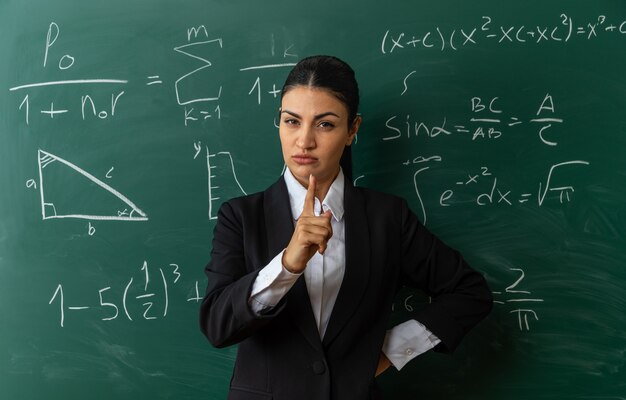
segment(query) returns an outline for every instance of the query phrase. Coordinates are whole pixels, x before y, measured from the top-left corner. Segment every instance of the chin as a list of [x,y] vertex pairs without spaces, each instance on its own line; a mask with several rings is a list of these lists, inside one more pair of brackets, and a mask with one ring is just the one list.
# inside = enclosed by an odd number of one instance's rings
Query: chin
[[288,166],[291,170],[292,172],[296,171],[304,173],[305,171],[307,174],[311,173],[315,173],[316,168],[312,165],[302,165],[295,163],[290,163],[292,164],[288,164]]
[[308,176],[312,173],[316,177],[316,173],[314,169],[308,166],[295,165],[295,166],[290,167],[290,169],[293,175],[297,177],[302,177],[302,179],[304,179],[308,180]]

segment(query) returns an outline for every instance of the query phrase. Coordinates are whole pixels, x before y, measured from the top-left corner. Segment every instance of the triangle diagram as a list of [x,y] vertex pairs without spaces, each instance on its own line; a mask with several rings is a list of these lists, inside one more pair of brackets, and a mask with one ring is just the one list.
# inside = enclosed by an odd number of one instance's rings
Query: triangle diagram
[[95,220],[148,221],[147,215],[125,196],[106,183],[76,165],[43,150],[38,150],[39,175],[40,179],[39,185],[41,199],[42,219],[73,218]]

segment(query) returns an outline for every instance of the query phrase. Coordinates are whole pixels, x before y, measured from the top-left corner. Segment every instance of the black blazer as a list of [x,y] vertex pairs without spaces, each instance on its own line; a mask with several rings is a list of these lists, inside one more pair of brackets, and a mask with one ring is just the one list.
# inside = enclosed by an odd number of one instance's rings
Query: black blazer
[[280,400],[333,399],[348,400],[381,398],[376,388],[374,376],[386,331],[394,296],[404,284],[418,288],[434,298],[432,303],[413,312],[412,317],[423,324],[443,342],[434,350],[453,351],[468,331],[490,311],[492,304],[491,293],[482,275],[471,269],[457,252],[448,247],[425,229],[403,199],[354,186],[347,179],[345,186],[345,229],[346,261],[344,278],[323,341],[319,336],[303,275],[276,307],[260,316],[254,314],[248,306],[248,299],[258,271],[287,246],[294,229],[286,185],[282,177],[266,191],[224,202],[220,209],[214,233],[211,260],[205,270],[209,283],[200,310],[200,328],[211,343],[218,348],[239,343],[228,399],[273,399]]

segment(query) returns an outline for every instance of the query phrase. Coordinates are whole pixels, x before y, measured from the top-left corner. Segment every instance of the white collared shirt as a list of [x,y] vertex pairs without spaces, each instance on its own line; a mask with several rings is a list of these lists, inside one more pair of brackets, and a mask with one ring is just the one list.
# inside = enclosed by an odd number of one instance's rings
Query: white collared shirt
[[[303,273],[320,337],[323,338],[342,282],[345,270],[345,222],[343,218],[344,212],[344,176],[341,170],[321,204],[316,197],[314,211],[316,216],[330,209],[332,214],[331,223],[333,234],[329,240],[323,256],[317,253],[310,259]],[[394,366],[399,370],[409,361],[438,344],[440,340],[416,320],[409,320],[387,331],[382,350]],[[268,265],[261,269],[253,285],[248,303],[254,312],[259,313],[263,310],[274,307],[291,288],[300,275],[289,272],[282,264],[283,249]],[[287,168],[284,177],[289,195],[291,211],[295,223],[302,212],[307,190],[295,178]]]

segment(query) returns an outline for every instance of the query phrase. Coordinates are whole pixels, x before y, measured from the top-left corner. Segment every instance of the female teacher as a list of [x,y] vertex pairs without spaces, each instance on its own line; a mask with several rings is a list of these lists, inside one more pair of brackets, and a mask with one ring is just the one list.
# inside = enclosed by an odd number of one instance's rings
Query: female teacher
[[[352,143],[362,121],[358,111],[359,93],[353,70],[341,60],[328,56],[316,56],[301,60],[288,75],[281,94],[279,135],[286,169],[284,175],[265,191],[225,202],[220,209],[214,233],[211,261],[206,268],[208,287],[200,309],[200,328],[215,347],[239,344],[228,399],[265,399],[286,400],[327,399],[382,399],[374,378],[392,364],[398,370],[416,356],[432,348],[445,352],[453,351],[467,332],[489,313],[492,305],[491,293],[482,275],[471,269],[459,254],[428,232],[401,198],[354,186],[344,174],[340,161],[344,152]],[[410,320],[387,330],[394,296],[404,284],[420,289],[433,298],[431,303],[413,312]]]

